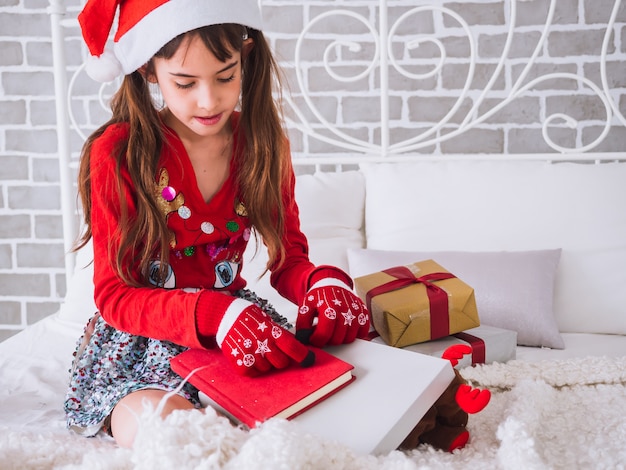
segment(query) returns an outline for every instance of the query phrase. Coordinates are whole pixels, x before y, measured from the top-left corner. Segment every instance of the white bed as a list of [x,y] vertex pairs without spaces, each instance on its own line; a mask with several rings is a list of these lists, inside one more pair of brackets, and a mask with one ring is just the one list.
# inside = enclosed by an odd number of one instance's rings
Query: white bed
[[[305,436],[295,423],[273,419],[250,434],[234,428],[210,413],[179,413],[163,422],[148,414],[142,418],[142,430],[133,449],[121,450],[107,437],[84,439],[66,431],[62,406],[74,344],[92,310],[89,249],[67,257],[68,288],[66,301],[61,310],[0,344],[0,467],[9,469],[50,468],[319,468],[323,469],[376,468],[624,468],[626,432],[626,313],[626,210],[626,153],[589,153],[587,148],[537,155],[426,155],[418,153],[419,142],[398,147],[388,141],[390,130],[383,111],[380,144],[361,144],[320,131],[320,123],[291,122],[306,134],[321,136],[327,144],[338,145],[340,155],[295,160],[303,229],[310,239],[313,261],[339,265],[354,274],[381,261],[379,250],[398,250],[421,253],[470,252],[480,267],[480,252],[511,252],[538,254],[527,266],[533,282],[519,287],[516,295],[543,298],[547,312],[523,311],[516,318],[521,330],[533,325],[553,332],[548,340],[538,339],[533,346],[517,346],[515,361],[463,369],[465,377],[493,391],[493,400],[485,411],[470,419],[471,444],[455,454],[446,454],[424,447],[408,453],[395,452],[377,456],[357,455],[342,444]],[[480,193],[465,198],[480,231],[464,225],[460,231],[450,219],[468,214],[467,206],[440,224],[440,233],[420,233],[420,244],[415,244],[416,223],[429,217],[424,204],[398,204],[392,209],[380,203],[383,194],[405,199],[417,186],[427,194],[447,183],[448,198],[429,199],[429,210],[440,211],[470,193],[461,175],[483,189],[506,176],[508,189],[525,187],[531,174],[532,190],[524,195],[503,189],[482,209],[472,209],[486,200]],[[59,153],[61,159],[66,246],[70,247],[77,232],[69,144],[71,139],[66,94],[63,28],[73,24],[64,18],[63,2],[51,2],[58,97]],[[264,258],[260,254],[246,269],[249,281],[285,313],[293,317],[295,307],[271,293],[266,280],[253,281]],[[560,262],[549,273],[545,266],[549,250],[560,249]],[[602,94],[615,120],[626,126],[626,121],[607,94]],[[540,347],[562,338],[564,348]],[[479,180],[487,168],[491,180]],[[408,222],[395,224],[401,213]],[[444,168],[446,178],[433,177]]]

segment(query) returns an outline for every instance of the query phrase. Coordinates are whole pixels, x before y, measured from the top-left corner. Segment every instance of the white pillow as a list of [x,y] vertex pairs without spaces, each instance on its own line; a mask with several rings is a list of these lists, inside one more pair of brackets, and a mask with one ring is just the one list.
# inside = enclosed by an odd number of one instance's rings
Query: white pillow
[[363,174],[358,171],[327,173],[318,172],[313,175],[302,175],[297,177],[295,190],[296,198],[300,211],[301,228],[309,240],[311,260],[316,264],[329,264],[348,271],[347,248],[361,248],[365,246],[365,238],[363,229],[365,209],[365,180]]
[[94,299],[94,294],[93,275],[94,271],[93,264],[93,248],[91,240],[76,253],[75,269],[71,279],[67,287],[64,303],[60,306],[59,318],[85,326],[87,322],[97,311]]
[[518,332],[517,341],[519,345],[548,347],[562,349],[564,344],[558,329],[553,312],[553,290],[555,273],[559,260],[560,250],[531,251],[523,252],[404,252],[364,249],[350,249],[348,253],[351,276],[358,277],[399,265],[404,265],[431,258],[459,278],[474,288],[477,307],[481,325],[493,326]]
[[608,333],[626,334],[626,213],[626,163],[588,164],[529,161],[449,161],[396,164],[363,164],[362,169],[366,178],[366,223],[367,247],[375,249],[434,251],[524,251],[562,248],[561,262],[557,271],[555,293],[555,316],[561,332]]
[[[310,260],[316,265],[325,264],[336,266],[348,273],[348,262],[346,248],[363,248],[365,241],[363,228],[365,197],[365,179],[360,171],[347,171],[335,173],[324,173],[318,172],[312,175],[301,175],[296,178],[295,193],[300,212],[301,229],[309,241]],[[264,271],[267,260],[267,252],[264,246],[260,246],[258,254],[254,257],[254,243],[249,243],[244,258],[244,266],[242,274],[248,282],[248,287],[253,290],[260,296],[269,300],[279,312],[291,320],[295,320],[296,308],[293,304],[280,296],[269,284],[269,274],[258,280],[258,276]]]

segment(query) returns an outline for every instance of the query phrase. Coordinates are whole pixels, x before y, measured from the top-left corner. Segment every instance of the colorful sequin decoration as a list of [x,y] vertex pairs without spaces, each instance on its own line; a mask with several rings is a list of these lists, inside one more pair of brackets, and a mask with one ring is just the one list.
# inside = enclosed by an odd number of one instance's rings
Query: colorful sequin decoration
[[215,230],[215,228],[213,224],[205,221],[205,222],[202,223],[200,229],[201,227],[202,232],[206,234],[210,234],[214,232]]
[[176,191],[171,186],[167,186],[161,191],[162,196],[165,201],[170,202],[174,200],[176,196]]
[[248,215],[247,210],[245,206],[242,202],[236,202],[235,205],[235,212],[238,216],[243,217],[247,217]]
[[[173,187],[169,185],[169,174],[166,168],[162,168],[159,173],[159,179],[154,191],[155,198],[158,206],[166,219],[170,213],[178,211],[181,207],[184,207],[184,197],[182,193],[178,193]],[[170,245],[173,249],[176,245],[176,239],[173,233],[170,240]]]
[[172,212],[176,212],[180,207],[184,205],[184,197],[182,193],[178,193],[173,187],[169,186],[169,172],[164,168],[160,170],[158,182],[155,189],[155,195],[160,209],[166,217]]
[[186,220],[190,218],[191,216],[191,211],[188,207],[183,205],[178,210],[178,215],[182,218],[180,219]]
[[233,233],[237,232],[238,231],[240,226],[239,225],[236,221],[230,221],[226,223],[226,226],[227,230]]

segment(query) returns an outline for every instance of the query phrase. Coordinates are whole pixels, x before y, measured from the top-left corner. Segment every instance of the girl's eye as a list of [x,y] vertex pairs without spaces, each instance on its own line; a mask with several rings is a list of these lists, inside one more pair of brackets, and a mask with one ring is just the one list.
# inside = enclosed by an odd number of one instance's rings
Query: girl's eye
[[182,89],[188,89],[192,87],[193,86],[193,82],[186,84],[181,84],[177,82],[175,82],[177,88]]
[[230,76],[226,78],[219,78],[218,81],[222,83],[227,83],[233,81],[235,77],[234,73],[233,75]]

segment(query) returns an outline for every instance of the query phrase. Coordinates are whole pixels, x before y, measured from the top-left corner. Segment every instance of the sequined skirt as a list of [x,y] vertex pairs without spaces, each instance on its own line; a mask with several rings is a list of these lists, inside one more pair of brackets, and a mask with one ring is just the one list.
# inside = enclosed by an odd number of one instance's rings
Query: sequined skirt
[[[169,359],[188,348],[168,342],[130,334],[116,329],[106,323],[98,313],[88,323],[83,334],[78,342],[70,374],[70,381],[64,405],[68,427],[82,435],[93,436],[100,431],[116,404],[129,393],[143,389],[155,389],[171,391],[179,387],[183,379],[171,370]],[[277,313],[269,303],[245,288],[235,294],[257,304],[276,321],[287,328],[286,320]],[[178,393],[186,398],[197,407],[201,406],[198,397],[198,390],[187,382]]]

